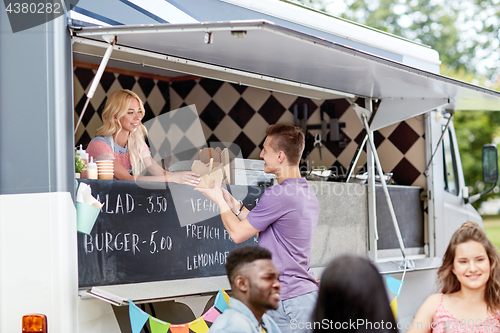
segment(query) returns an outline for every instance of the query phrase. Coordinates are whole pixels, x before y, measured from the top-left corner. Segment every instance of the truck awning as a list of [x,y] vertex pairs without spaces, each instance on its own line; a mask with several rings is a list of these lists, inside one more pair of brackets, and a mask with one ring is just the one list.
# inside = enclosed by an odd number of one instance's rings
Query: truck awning
[[299,32],[370,53],[415,67],[438,73],[440,62],[438,52],[425,45],[320,11],[286,0],[152,0],[145,1],[132,0],[81,0],[68,14],[74,26],[104,26],[154,24],[173,24],[207,22],[224,22],[246,20],[265,20]]
[[118,61],[156,68],[160,75],[162,70],[169,70],[308,97],[326,99],[358,96],[379,99],[383,101],[374,120],[373,129],[380,128],[442,106],[456,110],[500,110],[500,92],[488,89],[413,67],[396,61],[313,36],[263,20],[244,21],[126,26],[73,28],[74,38],[74,52],[101,57],[108,45],[104,40],[105,35],[114,35],[118,38],[111,58]]

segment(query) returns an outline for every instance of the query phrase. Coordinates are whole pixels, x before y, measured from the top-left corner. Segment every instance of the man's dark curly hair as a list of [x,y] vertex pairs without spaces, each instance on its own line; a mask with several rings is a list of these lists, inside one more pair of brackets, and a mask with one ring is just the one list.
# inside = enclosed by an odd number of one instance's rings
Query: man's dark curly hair
[[264,259],[272,259],[272,255],[270,251],[264,248],[257,246],[243,246],[231,251],[227,257],[225,266],[228,278],[231,286],[237,273],[240,269],[246,265],[251,263],[257,260]]

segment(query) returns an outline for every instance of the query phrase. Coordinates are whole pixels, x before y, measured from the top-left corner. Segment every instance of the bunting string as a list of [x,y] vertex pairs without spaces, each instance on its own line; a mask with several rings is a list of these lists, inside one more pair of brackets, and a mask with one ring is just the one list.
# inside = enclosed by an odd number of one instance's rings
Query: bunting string
[[133,333],[140,333],[147,321],[149,320],[149,325],[152,333],[189,333],[190,330],[196,333],[206,333],[209,329],[209,325],[206,323],[213,323],[223,311],[229,308],[229,295],[222,289],[220,289],[217,294],[215,300],[214,305],[210,308],[200,317],[188,323],[180,324],[172,324],[161,320],[150,315],[141,309],[130,300],[129,301],[129,314],[132,332]]
[[406,258],[399,264],[399,269],[403,269],[403,274],[401,280],[392,277],[386,274],[386,283],[389,289],[395,296],[393,300],[391,301],[390,306],[393,312],[395,318],[397,321],[397,299],[399,296],[403,285],[407,270],[410,269],[414,269],[415,265],[413,261]]
[[[132,333],[140,333],[142,329],[148,320],[152,333],[187,333],[191,330],[196,333],[206,333],[209,329],[208,323],[213,323],[222,312],[229,308],[229,296],[224,289],[220,289],[217,294],[213,306],[198,318],[188,323],[180,324],[172,324],[161,320],[150,315],[135,305],[132,300],[129,300],[129,314],[132,331]],[[394,315],[397,319],[397,299],[400,294],[404,281],[407,269],[413,265],[405,259],[403,274],[401,281],[386,274],[386,283],[390,291],[395,295],[394,299],[389,303]]]

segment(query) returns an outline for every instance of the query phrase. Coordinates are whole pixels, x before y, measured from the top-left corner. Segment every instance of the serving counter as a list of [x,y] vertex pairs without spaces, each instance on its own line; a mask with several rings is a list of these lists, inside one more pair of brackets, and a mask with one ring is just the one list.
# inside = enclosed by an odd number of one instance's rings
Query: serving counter
[[[230,251],[238,246],[258,243],[256,236],[239,245],[231,240],[220,219],[218,207],[191,186],[183,185],[146,182],[136,182],[109,180],[93,180],[83,179],[79,181],[90,185],[94,197],[104,204],[89,235],[78,233],[79,288],[96,286],[195,278],[225,275],[225,258]],[[230,190],[236,198],[241,200],[246,207],[252,210],[265,187],[230,186]]]
[[[78,233],[79,286],[82,291],[97,286],[106,286],[107,290],[126,298],[139,299],[164,298],[212,292],[228,287],[224,265],[226,257],[231,250],[239,246],[258,244],[258,238],[254,237],[241,244],[235,244],[230,238],[222,223],[217,206],[190,186],[173,184],[84,179],[79,181],[90,185],[94,197],[104,204],[90,235]],[[331,259],[343,253],[367,256],[369,248],[367,189],[366,185],[309,181],[320,203],[320,216],[313,243],[311,267],[318,277]],[[422,208],[419,187],[389,186],[391,195],[406,246],[422,251],[424,245]],[[377,208],[379,237],[379,250],[398,251],[397,241],[381,188],[377,188]],[[264,186],[242,186],[232,185],[228,188],[249,210],[254,207],[265,190]]]

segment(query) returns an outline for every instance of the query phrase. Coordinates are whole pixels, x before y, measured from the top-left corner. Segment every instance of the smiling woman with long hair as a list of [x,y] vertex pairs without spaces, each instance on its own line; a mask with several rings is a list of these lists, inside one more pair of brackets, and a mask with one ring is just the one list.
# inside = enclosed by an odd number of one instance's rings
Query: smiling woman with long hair
[[452,332],[456,333],[477,332],[500,332],[500,258],[497,250],[487,237],[483,230],[475,222],[467,222],[462,225],[452,236],[444,256],[442,265],[438,271],[438,284],[442,293],[431,295],[422,305],[416,315],[409,333],[426,333],[431,332],[435,333]]
[[[135,180],[165,182],[172,182],[196,186],[199,182],[199,175],[193,172],[186,171],[177,173],[165,171],[151,156],[149,149],[144,139],[148,132],[141,121],[144,116],[144,106],[138,95],[128,89],[116,90],[109,96],[102,114],[103,125],[96,130],[97,137],[92,140],[87,147],[87,151],[96,161],[103,160],[113,160],[114,168],[114,178],[121,180]],[[152,175],[150,176],[140,176],[145,169]]]

